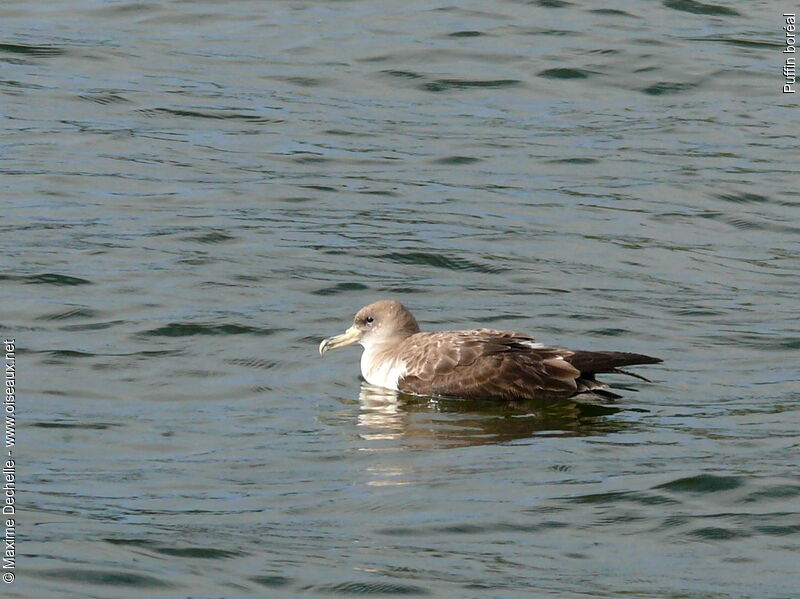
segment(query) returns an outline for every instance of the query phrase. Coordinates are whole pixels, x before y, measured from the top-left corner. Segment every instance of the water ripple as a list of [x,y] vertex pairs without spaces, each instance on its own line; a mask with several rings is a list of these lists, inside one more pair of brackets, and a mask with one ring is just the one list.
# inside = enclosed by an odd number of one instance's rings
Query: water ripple
[[282,330],[274,328],[261,328],[242,325],[230,324],[208,324],[188,322],[174,322],[166,325],[139,333],[140,335],[153,336],[178,337],[198,335],[238,335],[242,334],[265,335],[271,335]]
[[68,568],[43,570],[38,572],[39,576],[50,579],[65,582],[116,587],[129,587],[139,589],[165,589],[173,586],[172,584],[153,576],[124,571],[90,569],[74,567]]
[[425,252],[406,252],[402,253],[390,253],[376,256],[376,258],[402,264],[411,264],[431,266],[438,268],[453,270],[462,270],[486,273],[494,273],[506,271],[505,267],[495,266],[489,266],[466,259],[446,256],[441,254]]
[[664,0],[663,5],[668,8],[680,11],[687,12],[694,14],[726,16],[740,16],[739,12],[731,8],[719,5],[703,3],[696,0]]
[[55,46],[43,46],[19,44],[0,43],[0,52],[5,52],[15,54],[20,54],[38,57],[44,57],[59,56],[66,53],[65,49]]
[[412,595],[422,596],[431,594],[424,588],[418,586],[398,583],[378,582],[363,582],[353,581],[348,582],[325,584],[308,587],[303,588],[304,591],[312,591],[325,594],[364,595],[371,596],[394,595]]

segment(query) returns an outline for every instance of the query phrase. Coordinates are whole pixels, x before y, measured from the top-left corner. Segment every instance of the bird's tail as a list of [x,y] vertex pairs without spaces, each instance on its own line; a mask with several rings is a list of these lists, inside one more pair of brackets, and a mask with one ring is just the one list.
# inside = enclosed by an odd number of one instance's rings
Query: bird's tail
[[572,355],[564,359],[580,371],[582,376],[592,376],[598,373],[615,373],[627,375],[647,381],[647,379],[637,374],[622,369],[619,367],[647,364],[662,363],[661,359],[645,355],[625,352],[599,351],[575,351]]
[[595,375],[599,373],[613,373],[626,375],[649,382],[647,378],[619,367],[628,366],[661,363],[661,359],[645,355],[625,352],[596,351],[575,351],[572,356],[563,358],[580,371],[580,376],[577,380],[579,394],[589,393],[611,401],[620,398],[618,394],[608,390],[608,385],[596,379]]

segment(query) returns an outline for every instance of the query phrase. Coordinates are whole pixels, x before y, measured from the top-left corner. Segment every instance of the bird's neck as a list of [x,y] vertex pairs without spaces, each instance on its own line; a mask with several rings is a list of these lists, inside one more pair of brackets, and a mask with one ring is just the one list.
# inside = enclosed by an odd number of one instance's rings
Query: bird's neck
[[404,339],[406,337],[400,336],[396,336],[391,338],[385,339],[375,342],[375,341],[363,345],[364,349],[363,356],[369,356],[370,360],[383,360],[387,355],[392,353]]

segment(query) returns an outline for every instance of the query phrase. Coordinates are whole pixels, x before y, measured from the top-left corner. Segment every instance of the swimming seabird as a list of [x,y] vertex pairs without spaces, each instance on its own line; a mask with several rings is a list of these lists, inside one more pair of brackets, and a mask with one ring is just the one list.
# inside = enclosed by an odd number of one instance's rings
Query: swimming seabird
[[595,379],[596,373],[619,373],[646,380],[643,376],[619,369],[624,366],[660,363],[661,359],[639,354],[622,352],[570,350],[544,346],[526,334],[488,329],[430,332],[421,332],[417,321],[408,309],[396,300],[382,300],[360,309],[355,316],[353,325],[342,334],[325,339],[320,343],[319,353],[360,342],[364,349],[361,360],[361,374],[370,384],[413,394],[471,399],[555,399],[571,397],[583,393],[592,393],[608,398],[621,397],[606,389],[607,385]]

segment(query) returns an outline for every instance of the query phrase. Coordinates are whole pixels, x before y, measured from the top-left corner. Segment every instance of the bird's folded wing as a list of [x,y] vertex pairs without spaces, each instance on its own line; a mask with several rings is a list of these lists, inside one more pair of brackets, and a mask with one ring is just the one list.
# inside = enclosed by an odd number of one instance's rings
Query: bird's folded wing
[[461,331],[417,334],[406,340],[401,350],[401,356],[406,367],[404,376],[399,380],[398,387],[403,391],[427,395],[455,396],[465,398],[499,398],[566,397],[576,392],[580,371],[563,359],[561,355],[571,353],[564,350],[536,346],[531,337],[517,333],[480,329],[472,331]]

